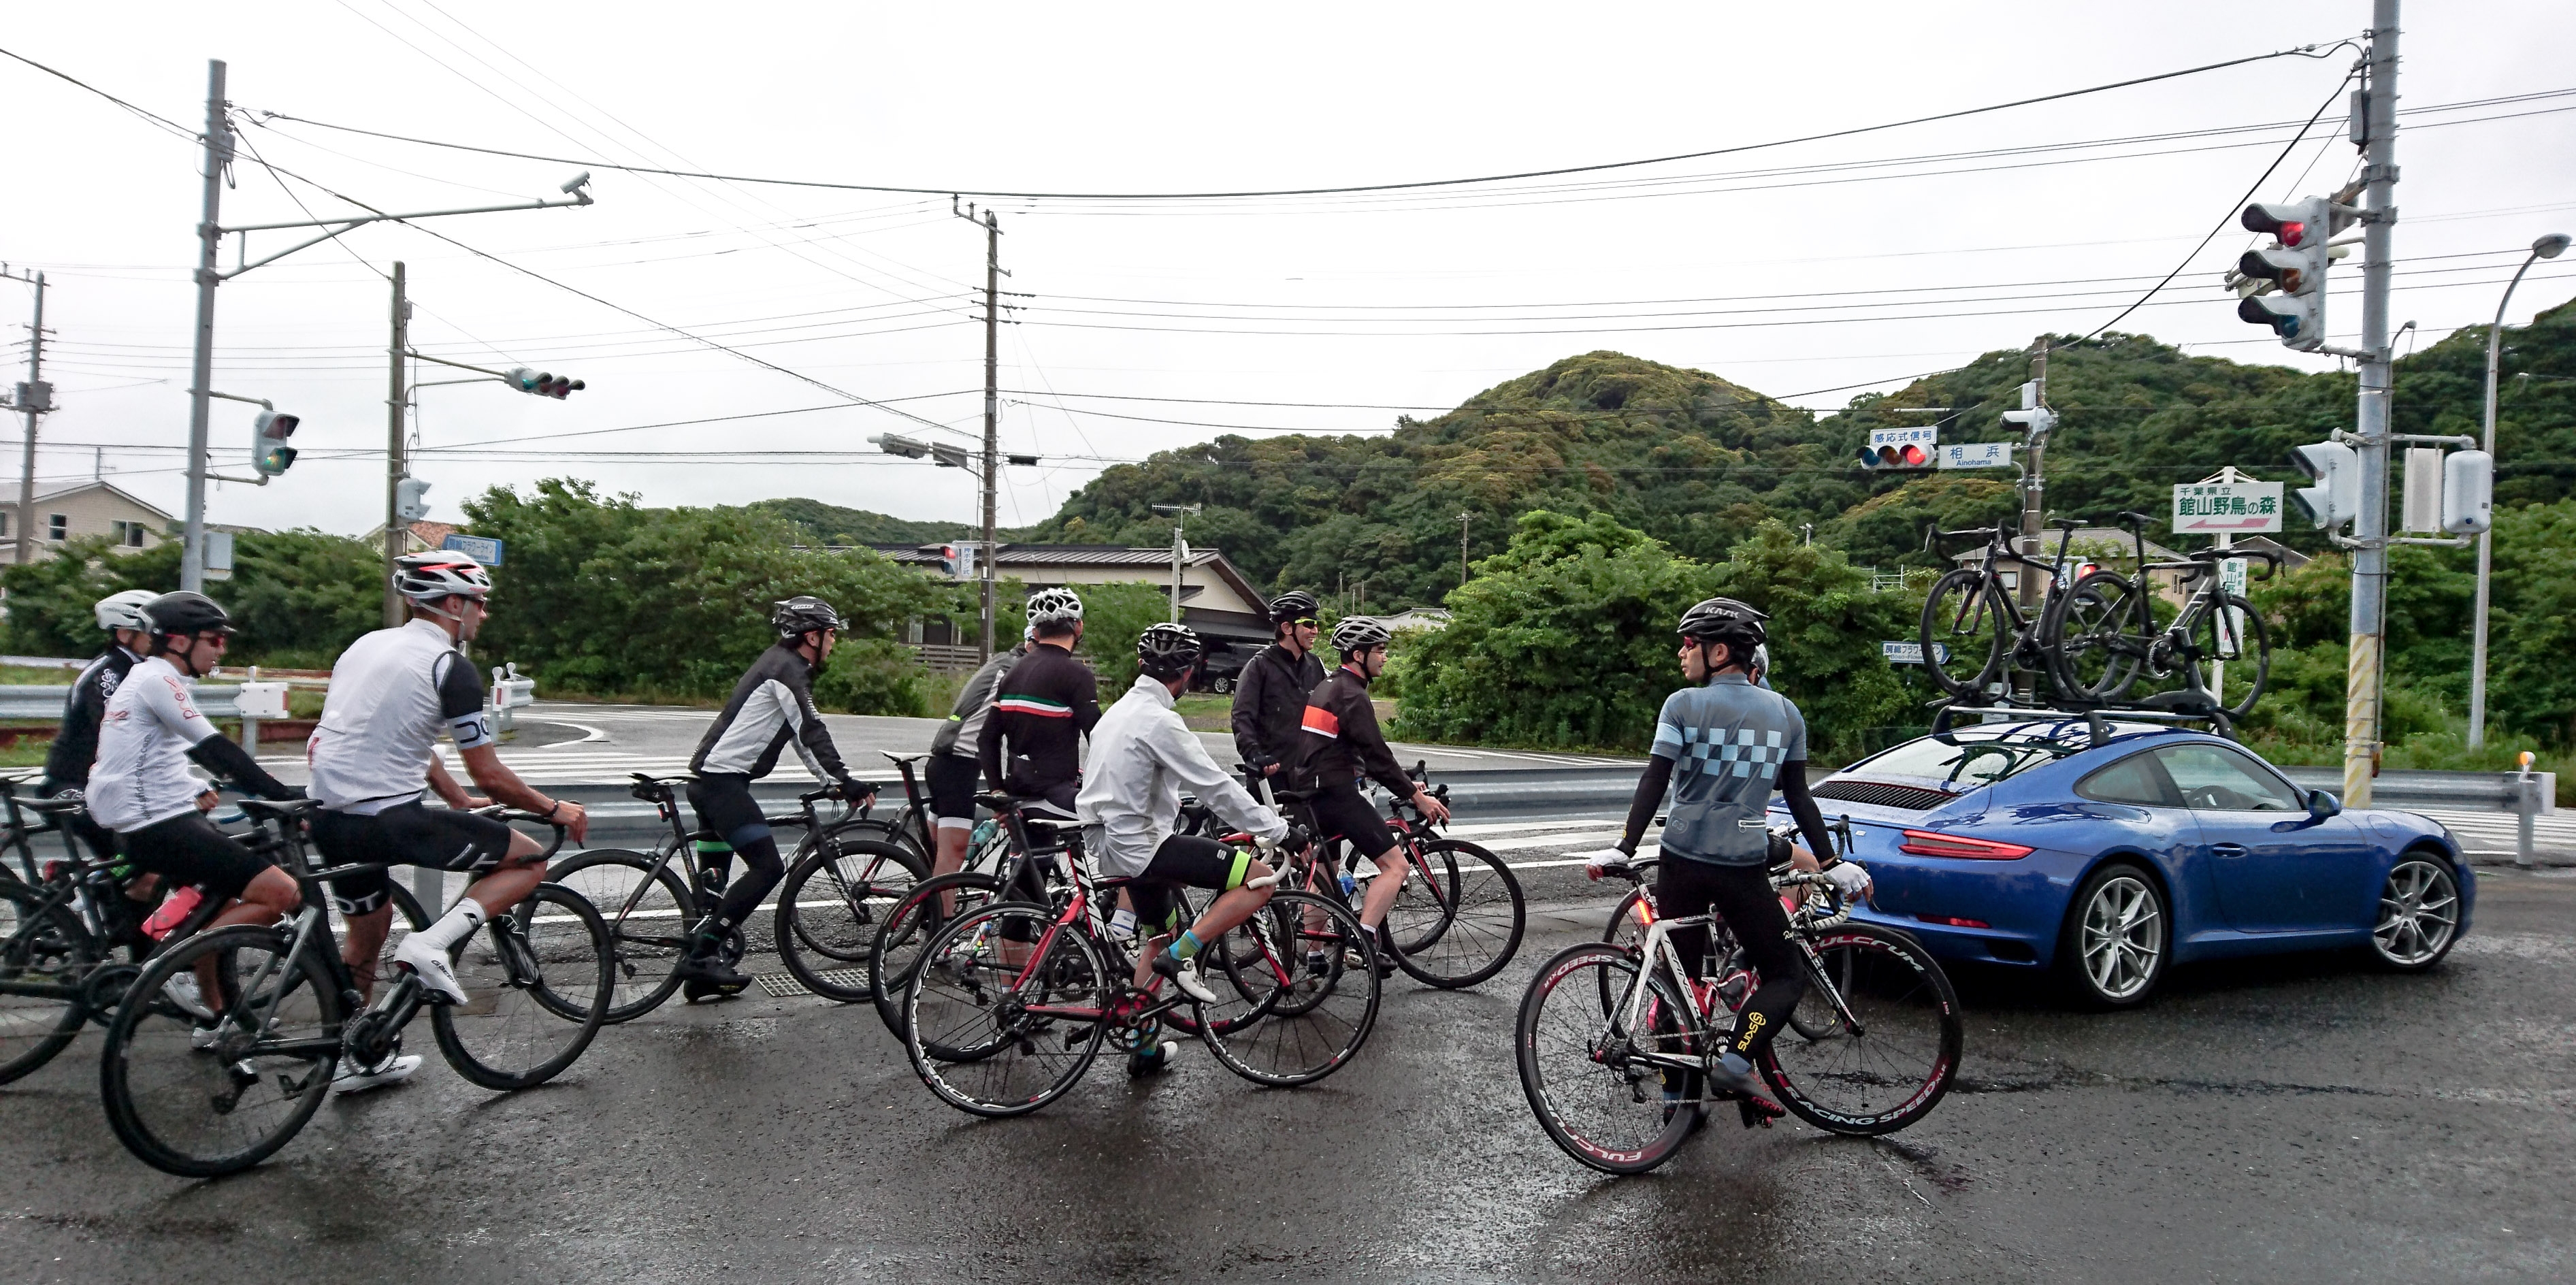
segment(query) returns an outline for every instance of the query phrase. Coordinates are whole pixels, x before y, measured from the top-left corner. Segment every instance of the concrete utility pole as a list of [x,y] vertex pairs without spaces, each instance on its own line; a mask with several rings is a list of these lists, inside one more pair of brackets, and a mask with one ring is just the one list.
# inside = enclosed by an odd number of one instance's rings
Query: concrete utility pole
[[1458,516],[1461,526],[1461,574],[1460,583],[1462,587],[1467,583],[1469,576],[1468,567],[1469,545],[1469,526],[1472,520],[1472,512],[1462,511]]
[[208,61],[207,121],[203,137],[201,222],[198,226],[200,257],[195,279],[197,288],[189,429],[189,446],[180,588],[201,593],[204,589],[206,460],[208,447],[215,292],[223,278],[217,268],[221,237],[220,202],[224,172],[232,157],[232,142],[225,111],[226,64],[220,60]]
[[2348,663],[2344,789],[2346,806],[2368,807],[2380,755],[2381,717],[2381,672],[2384,658],[2391,414],[2391,354],[2389,350],[2388,310],[2393,258],[2396,114],[2399,52],[2398,0],[2374,0],[2359,124],[2364,131],[2364,290],[2355,438],[2360,464],[2359,512],[2355,521]]
[[22,479],[15,546],[15,561],[23,566],[33,560],[33,509],[38,415],[52,409],[51,386],[42,379],[42,354],[45,332],[43,317],[46,279],[41,270],[27,277],[0,271],[0,275],[28,281],[35,290],[27,381],[17,386],[13,403],[23,413],[25,426]]
[[406,295],[406,266],[401,260],[392,263],[388,384],[388,445],[386,487],[386,520],[383,545],[383,622],[389,629],[404,623],[403,600],[392,584],[397,560],[404,554],[403,539],[406,527],[398,518],[400,482],[407,476],[405,417],[408,401],[405,359],[408,350],[407,325],[410,309]]
[[[2045,510],[2043,468],[2047,432],[2046,421],[2034,419],[2028,430],[2025,450],[2026,470],[2023,487],[2019,548],[2025,558],[2037,558],[2041,553]],[[2046,379],[2051,337],[2044,335],[2034,339],[2031,370],[2033,395],[2029,409],[2046,408]],[[2027,564],[2016,573],[2017,597],[2025,616],[2038,613],[2046,588]],[[2036,700],[2040,688],[2037,674],[2028,677],[2024,695]]]
[[1003,274],[998,266],[998,221],[992,209],[985,209],[979,221],[970,210],[957,211],[952,201],[952,213],[971,222],[980,222],[987,234],[986,338],[982,468],[981,607],[980,657],[989,661],[995,647],[995,570],[997,530],[998,429],[998,277]]
[[1170,621],[1178,624],[1181,619],[1184,568],[1189,552],[1185,537],[1186,517],[1202,512],[1203,505],[1154,505],[1155,511],[1173,515],[1175,520],[1172,551],[1172,577],[1170,607]]

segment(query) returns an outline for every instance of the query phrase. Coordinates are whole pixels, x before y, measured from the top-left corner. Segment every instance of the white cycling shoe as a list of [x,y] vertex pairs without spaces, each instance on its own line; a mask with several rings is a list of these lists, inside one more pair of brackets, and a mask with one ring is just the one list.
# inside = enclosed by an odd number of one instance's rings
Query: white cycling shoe
[[1157,954],[1152,966],[1154,972],[1172,981],[1177,989],[1192,999],[1203,1004],[1218,1003],[1218,994],[1207,985],[1196,959],[1178,960],[1168,954]]
[[187,1014],[204,1022],[211,1022],[216,1016],[204,1000],[194,972],[179,972],[170,977],[163,987],[163,993]]
[[397,1054],[388,1057],[374,1067],[360,1067],[353,1059],[343,1058],[333,1080],[334,1091],[341,1093],[360,1092],[405,1080],[419,1068],[423,1061],[421,1055]]
[[394,950],[394,961],[411,968],[419,977],[424,987],[434,997],[434,1001],[463,1005],[468,1002],[469,996],[456,977],[444,950],[428,945],[417,934],[405,938]]

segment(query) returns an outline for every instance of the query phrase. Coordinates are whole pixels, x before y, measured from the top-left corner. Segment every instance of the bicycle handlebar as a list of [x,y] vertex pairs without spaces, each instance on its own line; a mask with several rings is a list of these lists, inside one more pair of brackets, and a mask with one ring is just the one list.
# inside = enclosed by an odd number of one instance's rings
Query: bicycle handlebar
[[506,823],[521,822],[546,826],[554,832],[554,840],[540,855],[541,859],[551,857],[560,850],[568,836],[568,828],[564,823],[549,820],[546,814],[528,812],[499,805],[475,810],[475,814]]

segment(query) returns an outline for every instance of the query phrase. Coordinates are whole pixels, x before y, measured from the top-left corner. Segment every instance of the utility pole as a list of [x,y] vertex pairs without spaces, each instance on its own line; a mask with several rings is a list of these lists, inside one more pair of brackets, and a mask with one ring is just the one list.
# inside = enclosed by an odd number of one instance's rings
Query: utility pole
[[1172,514],[1175,520],[1173,531],[1170,619],[1172,623],[1180,623],[1184,568],[1189,551],[1185,538],[1186,517],[1202,512],[1203,505],[1154,505],[1155,511]]
[[[2019,548],[2025,558],[2037,559],[2041,551],[2045,509],[2043,469],[2046,438],[2054,418],[2033,415],[2028,422],[2025,449],[2026,470],[2023,485]],[[2047,368],[2052,339],[2043,334],[2033,342],[2031,394],[2027,409],[2045,410]],[[2016,572],[2017,594],[2023,614],[2035,617],[2046,587],[2040,584],[2033,567],[2026,563]],[[2038,692],[2038,675],[2029,675],[2025,694],[2035,699]]]
[[998,431],[998,277],[1005,274],[998,268],[998,219],[988,207],[978,220],[971,205],[960,210],[952,197],[952,214],[984,227],[987,241],[986,336],[982,469],[981,622],[980,656],[989,661],[995,646],[995,570],[997,527]]
[[385,502],[386,521],[383,545],[383,622],[388,629],[404,622],[403,600],[392,584],[397,560],[404,554],[403,539],[407,527],[398,518],[400,482],[408,475],[405,424],[408,396],[405,359],[408,350],[407,323],[410,310],[406,295],[406,266],[401,260],[392,264],[387,410],[388,445]]
[[0,274],[29,282],[35,289],[27,380],[15,389],[14,404],[24,414],[25,428],[22,477],[15,547],[15,561],[23,566],[33,560],[33,509],[38,415],[52,409],[51,386],[42,379],[42,353],[45,331],[43,318],[46,278],[40,270],[25,278],[5,271]]
[[1468,539],[1469,525],[1472,520],[1472,512],[1462,511],[1458,516],[1461,526],[1461,562],[1460,583],[1462,587],[1468,582]]
[[2368,807],[2380,754],[2381,700],[2387,560],[2391,386],[2388,315],[2393,255],[2396,108],[2399,49],[2398,0],[2374,0],[2360,109],[2364,134],[2364,290],[2355,438],[2360,466],[2360,503],[2354,531],[2354,578],[2350,604],[2344,785],[2346,806]]
[[201,221],[197,228],[201,252],[195,278],[197,289],[189,430],[189,446],[180,588],[201,593],[204,587],[206,470],[211,400],[211,368],[216,287],[223,279],[217,268],[222,231],[219,219],[223,175],[232,157],[232,140],[226,116],[226,64],[220,60],[208,61],[207,119],[203,137]]

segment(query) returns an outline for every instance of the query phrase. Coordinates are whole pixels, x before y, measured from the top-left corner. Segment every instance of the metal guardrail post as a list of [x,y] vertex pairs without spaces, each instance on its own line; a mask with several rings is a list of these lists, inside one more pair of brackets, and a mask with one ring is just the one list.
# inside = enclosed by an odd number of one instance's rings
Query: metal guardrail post
[[2533,753],[2526,751],[2520,755],[2520,771],[2516,780],[2517,841],[2515,863],[2518,868],[2528,870],[2535,867],[2535,817],[2540,810],[2539,779],[2532,771]]

